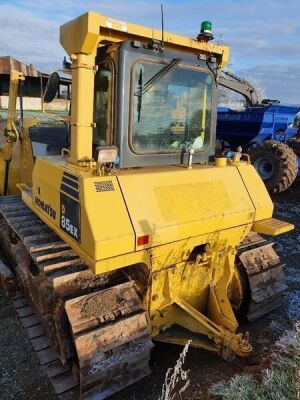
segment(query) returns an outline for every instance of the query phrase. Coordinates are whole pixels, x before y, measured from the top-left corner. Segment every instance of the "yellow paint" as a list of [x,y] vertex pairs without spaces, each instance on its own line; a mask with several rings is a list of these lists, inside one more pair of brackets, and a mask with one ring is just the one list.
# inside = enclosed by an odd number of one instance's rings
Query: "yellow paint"
[[227,161],[228,159],[224,157],[215,157],[215,165],[218,167],[223,167],[227,166]]
[[5,161],[9,161],[9,169],[8,194],[19,194],[20,192],[16,185],[21,182],[31,185],[32,180],[33,160],[31,143],[30,143],[28,131],[29,127],[36,124],[37,120],[35,119],[24,119],[23,123],[23,127],[18,130],[15,123],[16,119],[16,105],[18,94],[19,82],[25,80],[24,75],[20,72],[12,70],[10,74],[9,99],[5,129],[1,132],[0,141],[0,195],[4,194]]
[[[135,237],[116,177],[91,177],[89,173],[79,174],[77,170],[75,174],[79,179],[80,194],[79,199],[80,203],[81,239],[80,243],[64,233],[64,240],[71,243],[77,251],[88,264],[95,266],[95,261],[113,257],[134,251],[135,247]],[[33,206],[36,212],[44,217],[49,225],[58,232],[61,233],[60,224],[61,211],[60,208],[60,188],[64,171],[75,173],[66,168],[66,163],[62,161],[61,157],[56,156],[54,157],[37,158],[33,176]],[[48,214],[35,204],[36,197],[45,203],[50,205],[55,212],[55,218],[50,218]],[[109,181],[113,187],[113,191],[97,191],[95,183],[104,182]],[[109,204],[113,212],[107,212],[107,205]]]
[[[129,40],[137,40],[146,43],[150,40],[161,40],[161,30],[159,30],[123,21],[119,21],[94,12],[89,12],[61,26],[60,31],[60,42],[69,55],[81,53],[92,54],[96,44],[119,42]],[[180,50],[194,54],[198,52],[206,54],[212,54],[216,56],[221,67],[223,68],[227,65],[229,57],[229,47],[212,43],[200,42],[197,40],[171,33],[165,31],[164,36],[165,47]]]
[[269,218],[264,220],[258,221],[253,224],[253,231],[263,234],[272,236],[276,236],[290,231],[294,229],[294,225],[285,222],[274,218]]
[[[104,177],[91,176],[90,172],[66,163],[63,158],[56,156],[37,159],[33,176],[33,200],[36,195],[56,211],[56,220],[49,219],[46,213],[35,207],[37,213],[47,219],[47,223],[60,233],[60,193],[58,189],[61,183],[63,171],[75,174],[79,178],[82,240],[78,243],[63,233],[64,239],[74,247],[86,262],[102,273],[100,265],[105,265],[105,270],[109,269],[109,264],[112,263],[112,269],[116,268],[115,257],[150,248],[170,243],[185,241],[190,238],[206,235],[213,237],[219,232],[235,226],[249,226],[256,218],[256,211],[236,167],[229,167],[221,170],[212,166],[196,166],[191,170],[173,166],[156,169],[150,168],[138,170],[120,171],[116,177]],[[114,191],[96,193],[95,182],[109,181],[113,183]],[[137,237],[149,234],[149,244],[137,246]],[[266,211],[264,217],[271,217],[273,204],[267,201],[264,205]],[[141,191],[141,182],[147,182]],[[107,204],[114,212],[108,212]],[[254,168],[249,165],[250,172]]]
[[[61,26],[60,31],[60,42],[72,60],[72,97],[71,120],[71,149],[69,162],[76,165],[81,165],[92,160],[93,114],[94,75],[95,69],[95,59],[97,51],[97,47],[104,43],[109,43],[120,42],[128,40],[138,40],[144,43],[148,42],[153,39],[161,39],[161,31],[117,20],[93,12],[89,12]],[[195,52],[206,56],[211,55],[215,56],[220,67],[225,67],[228,61],[229,53],[229,47],[208,43],[200,42],[196,40],[173,34],[166,32],[164,35],[165,47],[194,54]]]
[[[235,251],[232,246],[234,243],[249,232],[250,227],[237,227],[210,235],[205,235],[187,240],[149,249],[153,274],[152,285],[149,295],[151,299],[150,310],[150,318],[152,322],[152,333],[155,339],[165,341],[172,341],[161,334],[161,330],[169,329],[175,324],[186,328],[197,334],[205,335],[213,339],[215,350],[221,352],[222,346],[228,347],[233,351],[242,356],[247,356],[251,350],[251,346],[238,335],[232,334],[237,329],[237,321],[232,311],[232,307],[229,298],[229,286],[235,276],[234,265]],[[197,257],[194,261],[189,261],[190,252],[185,249],[193,249],[195,245],[207,244],[211,245],[203,252],[201,257]],[[202,342],[202,347],[207,348],[208,344]],[[201,346],[198,341],[199,337],[196,341],[196,346]]]
[[7,120],[6,129],[8,136],[8,141],[15,142],[18,138],[18,133],[17,129],[15,125],[16,113],[16,103],[18,95],[19,82],[25,80],[24,75],[20,72],[13,70],[12,69],[10,74],[9,97],[8,107]]
[[[178,166],[171,166],[118,171],[117,176],[96,176],[86,169],[67,163],[61,156],[37,159],[34,170],[32,194],[26,186],[21,187],[24,201],[79,254],[81,258],[99,274],[126,266],[140,265],[145,267],[149,274],[148,288],[144,303],[149,312],[153,337],[163,341],[162,332],[178,324],[198,335],[203,334],[212,339],[208,345],[199,338],[195,340],[195,346],[214,349],[225,357],[224,350],[229,349],[242,356],[250,355],[251,347],[246,339],[235,333],[238,325],[233,312],[233,304],[239,300],[240,291],[232,293],[232,287],[239,288],[236,283],[235,262],[236,248],[260,218],[264,220],[272,216],[273,206],[264,186],[258,178],[253,166],[249,164],[219,168],[213,165],[195,165],[192,170]],[[81,242],[76,241],[60,228],[61,208],[59,190],[64,172],[72,174],[79,183]],[[35,201],[36,196],[55,211],[55,218],[51,218]],[[149,234],[149,244],[137,246],[137,237]],[[109,184],[110,190],[96,191],[97,184]],[[261,197],[257,197],[254,189],[255,183],[261,183]],[[172,340],[181,343],[183,339],[174,336]]]
[[[221,169],[210,166],[201,166],[193,164],[193,170],[188,170],[179,166],[156,169],[144,169],[130,172],[120,171],[118,177],[134,228],[137,237],[149,234],[149,244],[140,247],[138,249],[156,246],[207,233],[211,233],[243,224],[247,224],[255,219],[255,209],[236,167],[229,167]],[[266,209],[266,217],[272,214],[272,203],[268,200],[264,205]],[[141,191],[141,182],[145,182]],[[255,169],[249,166],[249,170]]]
[[[128,215],[117,180],[115,176],[109,177],[93,177],[84,179],[80,179],[80,185],[82,185],[82,191],[83,195],[81,199],[82,209],[81,216],[85,224],[86,228],[82,237],[81,247],[88,253],[92,255],[95,260],[104,259],[132,252],[135,247],[135,235],[131,224]],[[107,181],[112,182],[114,190],[110,191],[97,192],[93,183],[103,182]],[[107,213],[107,207],[108,203],[112,211]]]
[[[268,218],[272,215],[273,207],[267,195],[257,206],[255,196],[246,189],[238,167],[233,166],[220,169],[214,166],[195,165],[192,170],[177,166],[121,171],[115,176],[92,176],[90,171],[65,162],[62,157],[38,158],[34,170],[32,194],[23,186],[23,200],[79,254],[82,259],[92,267],[97,274],[132,265],[144,265],[149,273],[149,285],[144,301],[149,313],[153,338],[163,339],[159,337],[163,331],[177,324],[199,335],[203,334],[213,339],[209,345],[197,338],[194,345],[210,348],[223,354],[224,349],[229,349],[242,356],[247,356],[252,350],[246,339],[235,333],[238,325],[234,315],[230,295],[235,302],[237,296],[229,289],[235,278],[235,248],[249,232],[258,214]],[[64,170],[78,178],[81,228],[81,241],[77,242],[60,228],[60,193],[57,189],[61,184]],[[51,217],[35,203],[36,195],[55,211],[55,219]],[[149,244],[137,246],[137,237],[149,234]],[[96,184],[109,182],[112,190],[96,191]],[[244,168],[245,176],[252,176],[253,166],[247,164]],[[191,258],[194,250],[199,249],[197,254]],[[178,338],[178,344],[183,340]]]
[[[193,170],[180,165],[122,170],[117,170],[116,174],[98,176],[92,157],[93,101],[95,56],[99,45],[127,40],[139,40],[143,43],[162,37],[160,31],[108,18],[96,13],[87,13],[61,27],[61,43],[72,59],[72,80],[71,157],[67,158],[57,156],[37,159],[34,169],[32,190],[26,185],[21,186],[23,200],[36,214],[76,251],[79,256],[98,274],[126,267],[129,274],[133,267],[143,270],[147,277],[143,295],[144,304],[149,314],[152,336],[162,340],[164,331],[178,325],[198,335],[204,333],[211,341],[207,345],[200,339],[195,339],[196,346],[201,346],[218,352],[224,356],[228,349],[241,356],[248,356],[252,348],[246,339],[235,333],[238,325],[232,306],[240,301],[241,291],[235,268],[236,249],[252,228],[261,229],[267,225],[263,221],[272,217],[273,205],[263,183],[252,165],[238,162],[230,167],[220,158],[222,169],[215,165],[193,165]],[[214,55],[221,68],[228,62],[228,48],[165,33],[165,47],[193,54]],[[61,228],[61,218],[66,215],[65,196],[76,205],[80,221],[80,241]],[[65,183],[62,195],[63,176],[66,172],[72,175],[73,186]],[[146,236],[149,240],[143,245],[139,245],[138,238]],[[204,105],[201,125],[202,131],[206,125]],[[182,343],[182,338],[172,338],[177,343]],[[137,286],[142,283],[137,279]]]
[[71,144],[71,155],[68,161],[75,164],[79,161],[92,160],[92,147],[93,111],[93,105],[94,101],[93,97],[94,91],[94,80],[95,72],[91,67],[94,63],[95,54],[91,56],[79,53],[74,59],[72,65],[72,94],[71,121],[71,133],[72,137]]
[[[154,194],[159,205],[161,215],[164,222],[168,223],[176,221],[174,223],[186,222],[195,220],[195,216],[197,216],[209,213],[214,209],[217,215],[224,209],[229,209],[232,205],[229,196],[224,187],[221,181],[209,182],[186,183],[179,185],[175,184],[166,186],[165,185],[154,187]],[[222,202],[218,201],[221,197]]]

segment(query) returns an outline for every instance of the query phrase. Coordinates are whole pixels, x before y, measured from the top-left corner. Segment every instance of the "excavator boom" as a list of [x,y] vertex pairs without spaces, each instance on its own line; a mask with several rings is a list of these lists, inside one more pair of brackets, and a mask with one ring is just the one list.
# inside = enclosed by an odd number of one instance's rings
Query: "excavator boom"
[[255,88],[247,81],[238,77],[234,74],[228,71],[222,71],[222,73],[218,79],[218,84],[237,93],[242,95],[245,99],[248,107],[256,106],[261,104],[261,100]]

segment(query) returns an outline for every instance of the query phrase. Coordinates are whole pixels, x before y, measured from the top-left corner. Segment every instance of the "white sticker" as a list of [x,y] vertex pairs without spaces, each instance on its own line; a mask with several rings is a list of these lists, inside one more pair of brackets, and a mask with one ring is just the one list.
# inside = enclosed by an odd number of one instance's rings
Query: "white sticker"
[[106,25],[109,29],[113,29],[125,32],[127,32],[127,30],[128,26],[126,22],[118,20],[116,20],[111,18],[107,18],[106,21]]

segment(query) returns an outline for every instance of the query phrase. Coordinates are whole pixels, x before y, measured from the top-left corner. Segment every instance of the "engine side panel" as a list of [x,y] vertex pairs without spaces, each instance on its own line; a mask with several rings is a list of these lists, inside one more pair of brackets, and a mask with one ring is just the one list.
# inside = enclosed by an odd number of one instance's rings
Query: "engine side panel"
[[[251,223],[257,219],[269,218],[272,214],[273,208],[271,201],[263,184],[252,166],[245,166],[242,171],[246,174],[243,181],[237,167],[218,168],[210,166],[195,166],[192,171],[185,168],[175,168],[164,171],[142,171],[129,174],[121,173],[118,177],[135,231],[137,239],[137,250],[185,239],[191,237],[215,232],[234,227]],[[251,189],[256,185],[257,196],[252,195],[256,202],[255,206],[245,185],[245,181]],[[148,244],[139,245],[138,237],[149,236]]]
[[[33,176],[32,205],[27,204],[78,253],[82,259],[99,273],[137,263],[149,263],[147,249],[172,243],[174,248],[178,245],[183,249],[191,239],[206,235],[208,242],[215,242],[219,232],[236,227],[245,227],[245,232],[256,220],[271,218],[273,206],[264,186],[252,166],[242,166],[240,171],[235,167],[217,168],[213,166],[203,166],[197,165],[191,170],[178,166],[167,167],[163,170],[150,168],[144,169],[118,171],[117,176],[96,176],[66,164],[61,157],[37,158]],[[236,246],[243,237],[237,237]],[[253,195],[254,186],[257,194]]]
[[112,176],[103,177],[79,175],[76,170],[65,168],[66,164],[58,157],[46,157],[48,159],[38,158],[35,165],[33,176],[33,190],[32,197],[33,203],[32,207],[39,216],[67,242],[71,245],[88,264],[94,265],[95,260],[104,259],[134,251],[135,236],[133,230],[116,177]]

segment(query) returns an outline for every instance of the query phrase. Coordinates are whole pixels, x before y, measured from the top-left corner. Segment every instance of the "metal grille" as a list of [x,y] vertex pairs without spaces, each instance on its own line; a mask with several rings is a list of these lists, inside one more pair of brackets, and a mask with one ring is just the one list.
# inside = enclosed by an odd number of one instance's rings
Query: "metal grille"
[[97,192],[114,191],[114,186],[112,181],[102,181],[100,182],[94,182],[94,185]]

